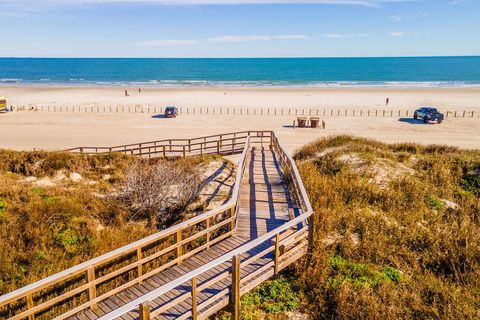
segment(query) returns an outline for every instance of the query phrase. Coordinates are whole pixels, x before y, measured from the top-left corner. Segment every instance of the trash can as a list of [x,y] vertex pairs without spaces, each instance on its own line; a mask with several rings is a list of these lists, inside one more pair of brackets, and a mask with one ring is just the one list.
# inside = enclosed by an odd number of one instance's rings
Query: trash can
[[318,128],[320,119],[317,117],[311,117],[310,120],[311,128]]
[[301,128],[305,128],[306,126],[307,118],[305,117],[298,117],[297,119],[298,127]]

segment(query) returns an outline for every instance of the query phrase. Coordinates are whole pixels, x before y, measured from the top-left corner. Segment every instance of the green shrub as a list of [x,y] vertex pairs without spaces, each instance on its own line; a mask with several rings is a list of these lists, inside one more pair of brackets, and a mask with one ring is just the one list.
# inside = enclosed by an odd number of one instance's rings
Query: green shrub
[[461,181],[461,186],[464,190],[472,193],[478,197],[480,197],[480,175],[465,175]]
[[443,202],[438,198],[430,195],[425,198],[425,203],[427,207],[433,210],[437,210],[438,211],[444,209],[445,206]]
[[261,314],[270,315],[278,315],[289,311],[293,311],[297,309],[299,304],[299,300],[298,295],[293,285],[291,280],[283,277],[279,277],[263,284],[253,290],[242,297],[242,319],[259,319]]
[[337,289],[341,286],[347,283],[360,287],[365,286],[375,288],[389,281],[395,282],[399,282],[401,275],[400,271],[392,267],[387,266],[380,270],[378,270],[372,266],[368,266],[365,264],[352,262],[338,255],[334,255],[330,260],[330,265],[331,271],[330,276],[328,279],[328,283],[333,289]]
[[[343,136],[322,139],[304,147],[294,156],[314,211],[314,247],[308,261],[297,265],[295,275],[300,293],[306,300],[300,311],[308,313],[314,319],[479,319],[480,283],[480,214],[479,185],[480,151],[438,146],[424,146],[416,144],[399,144],[391,145],[350,137]],[[380,168],[374,165],[383,159],[389,159],[393,165],[384,173],[385,182],[382,186],[370,178]],[[356,154],[367,160],[359,169],[352,163],[337,164],[340,156]],[[458,205],[458,210],[444,210],[445,206],[441,199],[448,199]],[[412,174],[388,175],[405,166]],[[358,241],[352,241],[351,234],[359,234]]]

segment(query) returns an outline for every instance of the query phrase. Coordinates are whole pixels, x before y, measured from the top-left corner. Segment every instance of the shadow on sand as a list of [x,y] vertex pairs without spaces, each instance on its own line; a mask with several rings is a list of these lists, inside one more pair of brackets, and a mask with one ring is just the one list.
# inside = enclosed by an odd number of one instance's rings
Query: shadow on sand
[[426,123],[425,123],[421,120],[416,120],[412,118],[400,118],[399,121],[402,122],[411,124],[416,125],[426,125]]
[[166,118],[164,114],[157,114],[155,115],[154,115],[150,118],[158,119],[162,119]]

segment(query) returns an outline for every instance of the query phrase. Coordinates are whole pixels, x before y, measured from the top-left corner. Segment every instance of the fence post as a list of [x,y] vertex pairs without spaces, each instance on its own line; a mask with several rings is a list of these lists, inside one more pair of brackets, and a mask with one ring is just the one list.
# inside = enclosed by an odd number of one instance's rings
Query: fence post
[[235,208],[236,210],[235,206],[230,209],[231,211],[231,223],[230,221],[231,227],[231,232],[233,233],[235,229]]
[[148,301],[139,305],[140,320],[151,320],[150,310],[150,306]]
[[177,250],[177,259],[179,260],[178,262],[179,264],[182,260],[181,257],[183,254],[183,245],[181,244],[182,240],[182,229],[178,230],[176,234]]
[[311,257],[311,255],[313,252],[314,233],[314,217],[312,213],[308,219],[308,253]]
[[193,277],[192,280],[192,293],[191,291],[192,299],[192,318],[193,320],[197,320],[198,319],[197,304],[197,281],[196,277]]
[[[28,310],[34,307],[33,301],[33,297],[31,293],[26,296],[27,307],[27,311]],[[28,320],[35,320],[35,314],[32,314],[28,316]]]
[[[88,295],[88,300],[91,301],[96,298],[96,286],[93,282],[95,281],[95,271],[93,267],[91,267],[87,269],[86,274],[86,279],[88,284],[89,282]],[[96,306],[95,302],[92,306]]]
[[235,320],[240,320],[240,310],[241,306],[240,299],[240,255],[235,255],[232,259],[232,287],[231,302],[233,306],[233,310],[232,319]]
[[210,218],[209,216],[206,220],[206,227],[207,231],[206,240],[207,249],[211,248],[210,247],[210,230],[209,232],[210,226]]
[[281,234],[277,233],[275,239],[275,253],[274,270],[274,274],[277,274],[279,270],[279,264],[280,248],[279,244],[280,240],[280,235]]
[[141,277],[143,273],[143,269],[142,265],[140,261],[142,260],[142,252],[141,248],[137,248],[137,264],[138,262],[137,270],[138,274],[139,282],[140,285],[142,282],[142,280],[140,280],[140,276]]

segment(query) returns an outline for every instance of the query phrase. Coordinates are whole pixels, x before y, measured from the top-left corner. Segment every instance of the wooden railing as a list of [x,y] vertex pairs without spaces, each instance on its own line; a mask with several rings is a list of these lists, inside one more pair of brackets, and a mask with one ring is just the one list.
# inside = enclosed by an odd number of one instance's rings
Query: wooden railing
[[251,137],[253,142],[271,142],[273,135],[272,131],[245,131],[207,136],[189,139],[169,139],[109,147],[78,147],[64,151],[76,153],[90,154],[111,153],[117,153],[147,157],[165,157],[178,156],[182,157],[214,154],[225,155],[237,154],[243,151],[247,137]]
[[181,262],[186,259],[233,235],[236,221],[236,210],[238,203],[240,183],[245,167],[250,140],[254,138],[261,141],[266,137],[270,143],[272,134],[268,132],[253,133],[249,132],[251,136],[238,134],[238,139],[242,139],[243,151],[239,161],[235,183],[231,198],[226,204],[177,225],[88,261],[7,294],[0,297],[0,318],[34,320],[38,315],[49,319],[59,314],[55,319],[64,319],[85,309],[94,307],[101,301],[125,289],[141,282],[147,278]]
[[[204,318],[212,313],[208,306],[213,302],[217,301],[223,297],[230,296],[230,302],[233,306],[233,319],[240,319],[240,296],[250,290],[261,282],[278,272],[307,253],[308,248],[313,238],[313,224],[312,215],[313,211],[297,168],[293,160],[280,145],[277,138],[272,136],[272,147],[276,150],[282,164],[289,172],[302,210],[301,214],[288,222],[266,234],[170,282],[99,318],[103,320],[110,320],[120,317],[134,310],[138,310],[139,318],[144,320],[153,318],[178,305],[190,297],[192,302],[191,311],[183,316],[197,319],[200,314]],[[191,286],[191,292],[186,292],[158,308],[152,308],[151,301],[180,286]],[[219,292],[197,305],[197,293],[212,287],[227,278],[231,277],[231,286]],[[262,267],[241,277],[241,270],[252,264],[257,263],[259,259],[273,253],[273,259]],[[231,267],[213,278],[208,278],[201,284],[198,280],[201,275],[208,273],[222,264],[231,261]],[[247,252],[267,246],[254,256],[249,256]],[[259,277],[261,281],[253,281]]]
[[[311,221],[312,209],[294,161],[284,150],[273,133],[269,131],[246,131],[194,139],[168,140],[108,148],[75,148],[71,152],[86,152],[91,153],[118,152],[152,157],[160,154],[154,148],[167,141],[170,147],[167,155],[194,155],[199,153],[206,154],[214,151],[209,151],[216,137],[222,144],[217,150],[224,151],[228,154],[235,153],[242,147],[242,154],[239,161],[236,179],[231,199],[225,204],[215,209],[172,227],[24,287],[0,297],[0,318],[19,319],[65,319],[83,310],[96,307],[98,303],[167,269],[233,235],[235,231],[241,181],[247,161],[247,153],[251,144],[267,142],[276,152],[285,173],[291,177],[296,199],[302,214],[278,228],[141,297],[102,317],[110,320],[136,309],[146,318],[155,316],[191,297],[193,302],[191,314],[194,319],[213,301],[222,295],[231,295],[235,310],[234,318],[238,319],[240,295],[248,291],[256,285],[253,279],[268,277],[281,270],[305,254],[312,235]],[[149,301],[185,283],[192,283],[192,292],[174,299],[166,305],[151,311]],[[232,277],[232,287],[222,291],[197,306],[197,292],[204,290],[227,278]],[[203,283],[197,282],[198,277],[227,261],[231,261],[232,268]],[[271,262],[242,278],[239,273],[243,268],[254,263],[260,258],[273,253],[274,257]],[[182,147],[179,152],[174,146],[180,141],[188,142],[189,149]],[[253,256],[246,255],[249,250],[261,247],[266,247]],[[232,144],[226,144],[230,151],[223,149],[228,140]],[[195,151],[194,145],[200,146]]]

